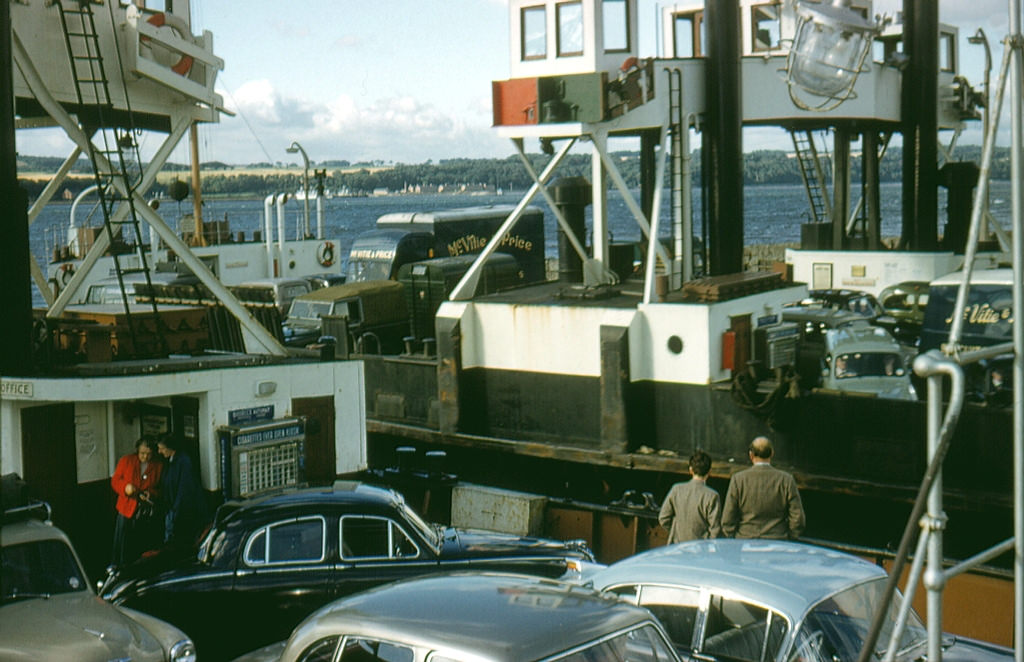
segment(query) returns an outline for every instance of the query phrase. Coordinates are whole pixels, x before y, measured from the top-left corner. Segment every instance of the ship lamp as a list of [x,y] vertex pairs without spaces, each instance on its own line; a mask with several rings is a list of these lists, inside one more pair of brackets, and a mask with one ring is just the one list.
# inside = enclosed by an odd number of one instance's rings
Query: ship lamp
[[[854,95],[853,88],[877,30],[876,26],[850,7],[849,0],[832,0],[828,2],[816,2],[802,0],[795,3],[798,20],[795,36],[787,60],[786,74],[790,97],[797,106],[806,110],[830,110]],[[805,101],[801,96],[800,91],[818,99],[813,102]]]

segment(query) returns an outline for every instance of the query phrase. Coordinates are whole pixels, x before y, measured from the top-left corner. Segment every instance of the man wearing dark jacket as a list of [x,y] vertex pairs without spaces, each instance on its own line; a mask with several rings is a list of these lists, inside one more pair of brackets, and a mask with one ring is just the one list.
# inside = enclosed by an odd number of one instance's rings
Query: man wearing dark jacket
[[194,472],[190,457],[185,453],[179,451],[177,441],[170,437],[165,437],[158,442],[158,451],[167,461],[161,482],[161,498],[166,508],[165,529],[164,540],[166,545],[179,546],[192,546],[201,529],[207,522],[207,510],[204,495]]
[[772,467],[770,463],[773,453],[772,443],[765,437],[758,437],[750,443],[749,456],[753,466],[732,476],[726,495],[722,516],[722,531],[726,537],[747,538],[797,539],[804,530],[805,516],[795,480],[791,474]]

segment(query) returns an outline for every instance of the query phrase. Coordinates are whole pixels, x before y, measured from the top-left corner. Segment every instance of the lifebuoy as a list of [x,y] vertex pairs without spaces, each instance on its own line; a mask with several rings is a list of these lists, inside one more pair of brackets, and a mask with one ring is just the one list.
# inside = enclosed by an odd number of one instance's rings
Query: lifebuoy
[[333,243],[329,241],[325,241],[318,247],[317,254],[317,259],[319,264],[324,267],[330,267],[334,262],[334,247]]
[[[155,27],[168,27],[174,30],[184,39],[191,40],[191,33],[188,27],[182,19],[173,15],[169,15],[162,12],[156,12],[147,19],[147,22]],[[185,76],[190,70],[194,62],[193,57],[188,55],[182,55],[176,64],[170,66],[171,70],[180,75]],[[144,36],[139,39],[145,41],[149,41],[149,38]]]
[[59,286],[63,289],[74,275],[75,272],[74,265],[70,263],[65,263],[61,265],[57,280]]

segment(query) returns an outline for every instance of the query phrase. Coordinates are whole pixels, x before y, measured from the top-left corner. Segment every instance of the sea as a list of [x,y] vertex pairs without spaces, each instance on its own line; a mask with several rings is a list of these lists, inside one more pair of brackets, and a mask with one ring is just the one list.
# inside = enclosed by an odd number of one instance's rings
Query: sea
[[[324,238],[333,241],[342,256],[347,255],[354,237],[374,227],[376,219],[384,214],[400,212],[425,212],[486,205],[516,205],[523,193],[506,191],[502,194],[456,193],[398,194],[363,197],[335,197],[323,201]],[[800,241],[801,226],[811,218],[805,190],[801,185],[747,185],[744,192],[744,244],[750,246],[795,243]],[[44,270],[56,248],[66,241],[72,207],[71,202],[51,202],[39,215],[30,228],[31,251]],[[250,241],[254,232],[263,229],[264,202],[262,198],[246,199],[212,199],[204,201],[203,218],[208,221],[228,221],[233,238],[242,233]],[[608,192],[608,215],[613,242],[640,241],[642,234],[620,193],[613,189]],[[882,237],[900,236],[901,194],[899,183],[881,185]],[[990,188],[990,211],[1005,229],[1010,227],[1010,182],[994,180]],[[191,199],[179,202],[163,198],[157,210],[171,227],[178,227],[183,217],[192,213]],[[541,196],[531,203],[545,211],[546,256],[557,257],[557,221]],[[102,225],[102,217],[94,198],[86,198],[77,205],[75,222],[79,227]],[[305,209],[301,200],[291,200],[285,206],[288,238],[300,236]],[[666,195],[662,203],[660,236],[670,237],[671,202]],[[703,237],[700,191],[694,190],[694,236]],[[946,202],[944,189],[939,190],[940,233],[944,223]],[[316,202],[310,201],[311,229],[316,229]],[[33,288],[33,306],[42,306],[44,302],[41,294]],[[591,209],[587,206],[588,229]]]

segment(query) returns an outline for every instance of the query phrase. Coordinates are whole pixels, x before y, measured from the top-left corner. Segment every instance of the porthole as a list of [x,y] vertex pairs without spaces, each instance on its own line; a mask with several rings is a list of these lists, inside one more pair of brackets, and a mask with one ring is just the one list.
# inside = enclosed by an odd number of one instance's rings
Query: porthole
[[683,342],[681,338],[677,335],[673,335],[669,337],[667,344],[668,350],[674,354],[680,354],[683,349]]

